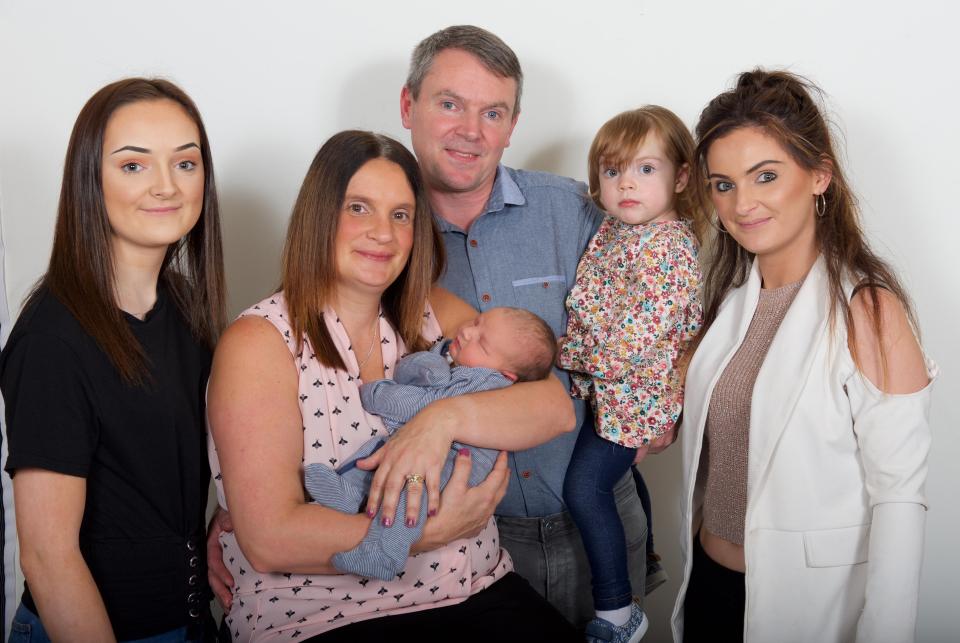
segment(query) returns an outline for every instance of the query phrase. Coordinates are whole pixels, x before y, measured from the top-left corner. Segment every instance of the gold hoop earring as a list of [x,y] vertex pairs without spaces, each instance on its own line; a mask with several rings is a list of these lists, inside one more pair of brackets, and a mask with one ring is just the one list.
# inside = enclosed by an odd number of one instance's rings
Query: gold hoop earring
[[710,226],[722,234],[730,234],[723,227],[718,214],[714,217],[708,217],[707,221]]
[[815,196],[815,205],[816,213],[818,218],[823,218],[826,213],[826,201],[824,193],[821,193]]

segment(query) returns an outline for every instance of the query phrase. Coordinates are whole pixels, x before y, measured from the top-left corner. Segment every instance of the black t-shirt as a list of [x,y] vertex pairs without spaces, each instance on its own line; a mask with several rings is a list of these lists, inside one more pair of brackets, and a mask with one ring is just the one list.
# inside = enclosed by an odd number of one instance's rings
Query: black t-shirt
[[[184,626],[197,626],[208,608],[204,535],[204,516],[210,471],[206,455],[204,391],[211,363],[211,352],[194,338],[179,311],[161,287],[156,305],[143,321],[126,315],[128,324],[148,357],[150,377],[144,386],[127,385],[100,348],[56,297],[46,291],[21,314],[0,357],[0,385],[6,404],[9,456],[5,468],[13,476],[18,469],[37,468],[86,478],[86,500],[79,537],[81,550],[99,589],[118,640],[140,638]],[[36,612],[28,587],[24,589],[24,605]]]

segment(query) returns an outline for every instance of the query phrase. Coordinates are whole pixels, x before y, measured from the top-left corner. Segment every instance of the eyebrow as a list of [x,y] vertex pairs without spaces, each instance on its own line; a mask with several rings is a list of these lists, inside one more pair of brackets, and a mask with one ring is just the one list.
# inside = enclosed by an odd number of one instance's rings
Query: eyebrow
[[640,163],[654,161],[662,163],[664,162],[663,158],[656,156],[643,156],[645,157],[630,158],[621,162],[617,162],[613,157],[601,157],[597,163],[602,167],[624,167],[636,163]]
[[[360,201],[367,203],[372,203],[376,200],[369,196],[361,194],[352,194],[348,193],[344,195],[344,202],[351,200]],[[401,208],[410,210],[412,214],[415,210],[415,204],[407,203],[400,203],[395,206],[395,208]]]
[[[128,145],[117,149],[110,154],[115,154],[122,151],[132,151],[137,153],[148,154],[153,153],[149,149],[132,145]],[[175,148],[174,151],[177,152],[192,148],[200,149],[199,145],[194,142],[190,142]]]
[[[444,96],[452,98],[460,102],[467,102],[465,98],[450,90],[440,90],[435,95],[436,99]],[[485,106],[484,109],[497,108],[501,108],[507,111],[511,111],[511,106],[507,103],[503,101],[498,101]]]
[[749,174],[755,171],[761,167],[767,164],[782,164],[782,162],[780,161],[769,159],[771,160],[765,160],[758,163],[753,166],[746,171],[746,174]]
[[[764,160],[750,167],[744,174],[750,174],[763,166],[767,164],[781,164],[784,162],[775,160],[770,159]],[[708,175],[708,178],[721,178],[726,179],[731,178],[726,175],[719,173],[712,173]]]

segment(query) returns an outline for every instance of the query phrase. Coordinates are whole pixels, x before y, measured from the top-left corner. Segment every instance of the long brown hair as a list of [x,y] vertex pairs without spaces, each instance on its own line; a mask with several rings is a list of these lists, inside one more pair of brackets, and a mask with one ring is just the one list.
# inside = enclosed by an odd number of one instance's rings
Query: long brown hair
[[290,323],[297,339],[298,350],[302,350],[302,338],[305,333],[318,360],[326,366],[346,370],[345,365],[322,319],[323,308],[333,299],[337,283],[336,238],[341,210],[349,182],[356,172],[369,161],[382,158],[397,164],[403,171],[414,194],[416,203],[413,222],[413,246],[406,267],[381,296],[385,316],[411,350],[424,350],[428,343],[421,337],[424,309],[433,282],[438,279],[444,264],[443,247],[429,207],[424,185],[416,159],[402,144],[389,137],[365,131],[349,130],[333,135],[317,152],[305,177],[293,209],[282,259],[282,287],[286,300]]
[[623,112],[608,120],[596,134],[588,154],[588,169],[589,195],[599,208],[605,208],[600,200],[600,182],[601,162],[622,168],[633,157],[649,132],[654,132],[662,139],[667,157],[678,173],[685,164],[692,176],[685,189],[674,195],[674,209],[679,219],[690,223],[698,240],[702,240],[706,225],[706,200],[704,191],[696,188],[692,182],[695,144],[688,128],[672,111],[657,105],[648,105],[641,108]]
[[[708,191],[706,157],[713,142],[740,128],[755,127],[776,139],[793,160],[807,170],[830,169],[832,179],[824,195],[826,207],[823,216],[816,216],[816,238],[819,252],[825,261],[830,293],[830,323],[835,323],[838,311],[845,322],[851,346],[855,346],[850,304],[844,289],[845,279],[864,286],[870,296],[869,318],[877,337],[881,337],[881,318],[877,288],[888,290],[900,300],[915,328],[916,324],[909,298],[890,266],[868,247],[861,225],[859,208],[843,172],[840,160],[835,151],[829,127],[811,94],[821,97],[822,92],[809,81],[788,72],[757,69],[740,74],[734,88],[717,96],[703,109],[696,129],[697,143],[696,185]],[[728,291],[745,283],[754,257],[727,234],[717,233],[714,240],[712,260],[705,279],[705,316],[701,338],[715,319],[720,305]],[[881,364],[885,363],[884,347],[880,344]]]
[[144,383],[148,372],[147,358],[124,318],[118,305],[115,287],[116,279],[111,242],[111,230],[104,202],[101,173],[104,132],[113,113],[122,106],[141,101],[171,100],[181,106],[198,128],[204,175],[204,196],[201,214],[196,224],[185,236],[167,249],[157,282],[164,286],[196,337],[212,349],[225,323],[225,295],[219,211],[210,146],[199,111],[186,93],[171,82],[162,79],[128,78],[110,84],[97,91],[82,108],[73,127],[66,154],[53,246],[48,270],[32,291],[25,305],[29,305],[46,289],[60,300],[104,352],[125,381],[131,384]]

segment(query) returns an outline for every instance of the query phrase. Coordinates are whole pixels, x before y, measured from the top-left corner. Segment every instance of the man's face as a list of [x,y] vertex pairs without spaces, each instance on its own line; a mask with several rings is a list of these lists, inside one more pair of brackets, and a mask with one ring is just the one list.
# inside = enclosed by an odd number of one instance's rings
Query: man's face
[[410,129],[413,147],[428,186],[434,190],[450,193],[465,193],[491,190],[497,168],[517,120],[515,105],[517,87],[514,79],[499,76],[486,69],[473,55],[458,49],[445,49],[438,54],[421,85],[419,96],[415,99],[405,86],[401,94],[401,116],[404,127]]

